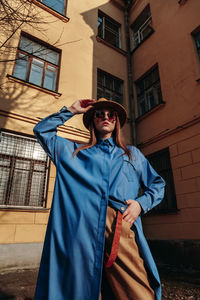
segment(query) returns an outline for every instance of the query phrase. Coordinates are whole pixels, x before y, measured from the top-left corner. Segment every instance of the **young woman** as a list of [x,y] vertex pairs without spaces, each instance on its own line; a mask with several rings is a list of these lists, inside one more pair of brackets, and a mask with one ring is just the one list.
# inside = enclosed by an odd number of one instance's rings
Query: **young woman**
[[[96,300],[100,299],[135,300],[161,300],[161,290],[159,276],[147,243],[142,230],[140,215],[147,212],[162,200],[164,192],[164,181],[154,170],[138,149],[132,146],[127,147],[122,140],[120,133],[120,129],[126,121],[126,111],[120,104],[102,98],[97,101],[91,100],[79,100],[75,102],[68,109],[64,107],[60,112],[49,116],[38,123],[34,128],[34,132],[39,142],[56,166],[57,170],[53,201],[46,234],[35,296],[35,300]],[[74,115],[83,113],[83,122],[90,132],[90,140],[88,144],[82,146],[61,137],[57,136],[57,127],[63,124]],[[143,194],[139,196],[139,190],[142,185]]]

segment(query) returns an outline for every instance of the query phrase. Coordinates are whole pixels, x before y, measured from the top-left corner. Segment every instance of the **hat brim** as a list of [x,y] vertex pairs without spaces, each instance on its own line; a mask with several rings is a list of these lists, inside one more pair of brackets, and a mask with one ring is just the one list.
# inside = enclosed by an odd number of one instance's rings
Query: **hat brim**
[[94,111],[99,109],[103,109],[107,108],[112,109],[116,111],[118,115],[121,128],[123,127],[125,123],[127,118],[127,114],[125,108],[120,104],[116,102],[110,100],[106,100],[106,99],[104,100],[100,100],[95,102],[92,106],[92,108],[87,111],[83,116],[83,122],[86,128],[89,129],[89,126],[93,117]]

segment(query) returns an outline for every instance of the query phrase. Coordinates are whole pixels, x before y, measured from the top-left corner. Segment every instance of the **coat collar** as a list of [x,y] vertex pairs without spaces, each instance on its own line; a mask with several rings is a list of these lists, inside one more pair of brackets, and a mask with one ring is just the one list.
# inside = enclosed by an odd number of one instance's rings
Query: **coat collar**
[[112,147],[116,145],[115,144],[113,137],[111,137],[107,139],[98,139],[97,144],[98,145],[106,145],[107,144]]

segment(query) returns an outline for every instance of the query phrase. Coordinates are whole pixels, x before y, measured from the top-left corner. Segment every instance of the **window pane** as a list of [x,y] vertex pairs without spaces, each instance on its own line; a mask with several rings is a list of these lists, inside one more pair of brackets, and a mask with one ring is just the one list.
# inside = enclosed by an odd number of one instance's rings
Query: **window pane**
[[146,97],[147,109],[150,110],[155,106],[155,101],[154,96],[153,89],[149,89],[151,90],[146,91]]
[[118,25],[113,23],[112,21],[105,17],[105,27],[109,29],[111,30],[109,31],[111,31],[117,35],[118,35],[119,30],[119,26]]
[[48,67],[46,70],[44,82],[44,87],[51,90],[55,90],[56,76],[56,72],[55,74],[56,68],[49,66]]
[[98,70],[97,77],[98,86],[97,89],[97,96],[98,98],[103,97],[121,103],[123,102],[123,81],[120,81],[122,80],[116,78],[113,76],[106,73],[101,70]]
[[200,32],[195,35],[195,39],[197,47],[198,48],[200,48]]
[[104,97],[104,92],[102,88],[98,87],[97,90],[97,99]]
[[42,206],[43,204],[44,189],[45,185],[44,178],[44,174],[42,173],[35,173],[37,172],[33,173],[32,178],[31,186],[32,186],[30,195],[29,204],[31,206]]
[[114,88],[113,84],[113,80],[110,76],[106,76],[105,79],[105,87],[111,90],[115,89]]
[[119,39],[117,35],[108,29],[106,27],[105,31],[105,35],[104,39],[111,44],[117,47],[119,46]]
[[162,176],[166,183],[164,200],[156,207],[152,210],[156,211],[172,209],[176,209],[177,207],[176,202],[176,198],[174,186],[173,177],[171,166],[170,156],[168,148],[162,150],[152,154],[147,157],[150,162],[155,170],[159,173],[158,174]]
[[122,82],[118,80],[114,80],[114,90],[119,93],[122,94]]
[[104,74],[102,72],[98,71],[97,78],[98,84],[102,85],[102,86],[106,85],[104,83]]
[[23,54],[19,53],[18,55],[18,59],[16,61],[15,67],[13,75],[23,80],[26,80],[27,76],[28,64],[28,57]]
[[31,67],[29,82],[40,86],[42,85],[42,80],[43,72],[44,62],[41,61],[36,59],[33,59]]
[[136,81],[136,85],[138,104],[138,109],[139,117],[153,108],[157,105],[163,102],[161,88],[160,84],[159,71],[157,66],[155,69],[154,69],[147,75],[137,82]]
[[20,42],[19,48],[24,51],[34,55],[37,56],[38,56],[43,52],[45,48],[41,45],[23,36],[22,35]]
[[146,112],[145,102],[145,99],[143,97],[139,97],[141,98],[138,98],[138,105],[139,113],[138,111],[140,117],[142,115]]
[[56,65],[58,65],[59,55],[59,54],[54,51],[53,51],[49,49],[48,49],[46,57],[46,60]]
[[9,205],[25,205],[26,196],[28,181],[28,171],[26,170],[19,170],[17,168],[14,172],[12,180],[12,184],[11,189],[9,200]]
[[103,37],[103,17],[99,16],[98,19],[98,34],[102,39]]
[[6,195],[8,183],[9,175],[10,172],[9,168],[10,164],[10,160],[5,158],[0,158],[0,205],[6,204],[5,203],[6,199]]
[[43,3],[55,10],[62,14],[64,14],[64,0],[42,0]]
[[56,65],[58,65],[59,53],[58,53],[49,48],[35,42],[27,38],[22,36],[20,41],[20,45],[19,48],[24,51],[29,53],[35,56],[43,59],[52,63]]

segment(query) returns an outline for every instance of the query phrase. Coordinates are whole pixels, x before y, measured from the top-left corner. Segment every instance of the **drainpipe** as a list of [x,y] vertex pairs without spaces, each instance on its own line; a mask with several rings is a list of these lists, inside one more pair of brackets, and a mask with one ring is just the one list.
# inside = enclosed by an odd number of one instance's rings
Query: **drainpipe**
[[136,135],[135,116],[135,110],[133,89],[133,85],[132,66],[131,51],[130,42],[130,38],[129,19],[129,12],[131,5],[133,1],[132,0],[128,0],[127,2],[126,0],[125,11],[125,27],[126,41],[127,57],[127,61],[128,81],[128,91],[129,97],[130,117],[130,122],[132,134],[132,144],[135,145],[136,145]]

